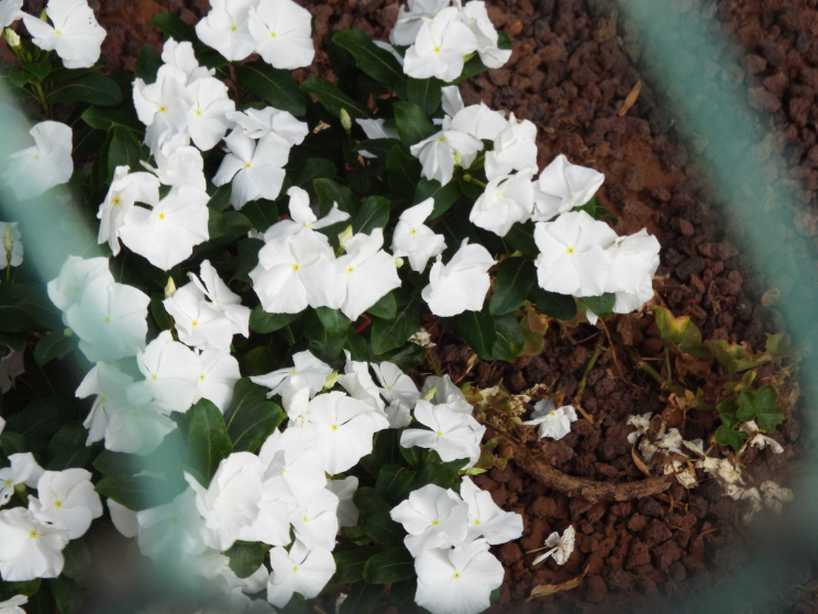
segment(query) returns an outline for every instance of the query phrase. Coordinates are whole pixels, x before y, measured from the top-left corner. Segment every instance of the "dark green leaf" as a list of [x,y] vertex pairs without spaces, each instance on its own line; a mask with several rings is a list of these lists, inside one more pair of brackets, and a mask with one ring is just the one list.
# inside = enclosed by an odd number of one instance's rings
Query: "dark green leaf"
[[86,446],[87,432],[80,424],[75,424],[65,424],[54,434],[48,445],[49,462],[45,464],[46,470],[59,471],[72,467],[87,467],[98,453],[98,446]]
[[186,23],[180,18],[176,14],[165,11],[154,15],[151,21],[152,25],[158,29],[168,38],[174,38],[177,42],[186,41],[196,41],[196,36],[194,28]]
[[349,29],[337,32],[332,37],[332,42],[347,51],[354,59],[359,69],[374,80],[392,89],[398,88],[405,78],[401,66],[391,53],[375,45],[365,33],[357,29]]
[[509,314],[504,316],[495,318],[494,325],[496,335],[492,350],[492,357],[497,360],[502,360],[508,362],[513,362],[522,352],[525,344],[525,340],[520,322],[515,315]]
[[333,178],[337,176],[337,170],[335,164],[329,160],[322,158],[308,158],[304,163],[302,167],[293,181],[294,184],[306,188],[312,184],[313,180],[320,178]]
[[245,235],[253,228],[253,224],[243,212],[229,210],[227,211],[221,211],[217,209],[210,209],[208,223],[208,231],[211,240],[217,239],[228,240],[232,240]]
[[419,296],[411,292],[398,293],[398,311],[396,317],[390,321],[378,318],[374,318],[370,337],[372,349],[375,355],[380,355],[403,346],[410,336],[419,330],[421,318]]
[[42,367],[54,360],[61,359],[70,353],[73,348],[73,340],[65,335],[63,331],[54,331],[41,338],[37,343],[34,350],[34,358],[36,363]]
[[99,130],[107,131],[115,127],[118,127],[133,131],[141,132],[143,128],[139,123],[137,118],[129,111],[123,108],[101,108],[92,106],[87,108],[81,115],[82,120],[88,125],[93,128]]
[[316,97],[320,104],[333,116],[340,118],[341,109],[345,109],[351,117],[368,117],[368,112],[366,108],[351,98],[336,86],[326,81],[311,75],[306,79],[302,85],[302,89],[308,93]]
[[410,102],[397,102],[394,106],[395,118],[396,126],[402,142],[408,146],[413,145],[426,138],[435,132],[435,127],[430,120],[421,107],[414,103]]
[[520,308],[535,286],[537,282],[536,270],[532,262],[524,258],[517,257],[504,260],[497,270],[495,289],[489,304],[489,310],[492,315],[504,315],[515,311]]
[[95,489],[100,496],[110,498],[134,511],[139,511],[167,503],[172,499],[174,493],[170,491],[168,482],[156,477],[145,475],[109,475],[95,483]]
[[391,584],[415,577],[414,564],[414,559],[404,546],[400,546],[383,551],[371,557],[364,566],[363,575],[367,583],[374,584]]
[[104,107],[115,106],[121,103],[123,99],[121,90],[117,82],[110,78],[90,70],[65,70],[58,72],[51,80],[51,88],[48,95],[49,102],[63,104],[86,103]]
[[29,445],[44,446],[56,432],[65,420],[67,415],[71,415],[74,410],[70,402],[65,399],[57,397],[44,397],[35,399],[29,403],[20,411],[9,416],[7,420],[7,430],[23,435]]
[[263,334],[267,334],[275,332],[284,328],[298,318],[299,314],[272,314],[265,312],[261,306],[257,306],[252,310],[250,318],[250,329],[254,332]]
[[392,193],[400,197],[405,197],[412,193],[417,185],[420,178],[421,167],[417,159],[412,156],[404,145],[397,143],[390,148],[387,154],[385,162],[389,187]]
[[434,198],[434,207],[432,213],[429,218],[430,221],[438,218],[450,209],[460,195],[457,182],[449,182],[445,187],[435,180],[421,179],[417,184],[413,201],[414,204],[418,204],[429,198]]
[[496,332],[493,319],[488,313],[468,311],[453,318],[456,332],[482,359],[491,360],[492,352],[496,337]]
[[142,147],[134,132],[129,129],[120,126],[112,127],[107,153],[107,177],[110,179],[114,174],[115,168],[122,165],[130,167],[132,171],[140,167],[140,162],[144,157]]
[[737,451],[741,449],[748,436],[746,433],[737,430],[732,426],[726,424],[722,424],[715,430],[715,441],[721,445],[729,446]]
[[296,116],[303,116],[306,112],[306,99],[289,71],[279,70],[262,63],[236,64],[235,66],[238,82],[251,93],[276,108],[287,111]]
[[268,390],[253,383],[248,378],[243,378],[235,385],[233,400],[225,415],[226,428],[233,443],[233,452],[246,451],[256,454],[271,433],[282,423],[286,416],[281,407],[276,403],[266,398]]
[[320,206],[320,211],[321,215],[327,214],[331,208],[333,204],[337,203],[340,209],[349,213],[354,213],[357,209],[357,199],[349,188],[340,184],[334,180],[329,178],[318,178],[313,181],[313,187],[316,193]]
[[531,259],[537,258],[539,251],[534,240],[534,224],[531,222],[523,224],[514,224],[504,239],[509,246],[523,255]]
[[174,320],[168,313],[160,296],[153,296],[150,301],[149,308],[152,317],[157,326],[161,330],[171,330],[174,325]]
[[615,295],[611,293],[608,293],[600,296],[579,298],[576,301],[587,310],[592,312],[598,316],[604,316],[612,313],[615,302]]
[[232,452],[232,444],[221,412],[213,403],[206,399],[202,399],[193,406],[184,416],[182,427],[187,445],[187,456],[186,463],[189,470],[203,486],[207,487],[220,462]]
[[56,611],[60,614],[74,614],[82,611],[83,602],[85,598],[83,592],[75,582],[63,576],[47,581],[49,589],[56,605]]
[[273,370],[277,363],[277,357],[270,347],[266,346],[257,346],[247,351],[239,357],[241,373],[247,376],[252,376],[265,374]]
[[369,308],[368,313],[383,320],[392,320],[396,317],[398,308],[395,293],[391,292],[381,298],[376,304]]
[[352,323],[340,310],[336,310],[324,307],[321,307],[314,310],[325,331],[330,334],[342,334],[347,332],[350,328]]
[[378,493],[387,500],[396,504],[407,498],[416,479],[416,473],[409,468],[398,465],[385,465],[380,468],[377,478],[375,488]]
[[363,200],[359,209],[352,220],[353,230],[357,233],[370,233],[376,228],[383,228],[389,220],[390,204],[389,200],[381,196],[369,196]]
[[561,320],[571,320],[576,317],[577,309],[576,302],[573,297],[543,290],[539,287],[535,287],[533,294],[533,301],[536,307],[542,314]]
[[14,333],[31,331],[39,328],[48,329],[57,329],[61,324],[59,316],[46,294],[43,286],[31,284],[15,284],[11,285],[3,284],[0,288],[0,332]]
[[336,572],[331,582],[339,584],[351,584],[359,581],[363,579],[363,571],[367,560],[380,550],[376,547],[370,546],[356,546],[358,547],[341,550],[336,549],[333,553],[336,563]]
[[774,431],[778,425],[782,423],[786,417],[778,402],[777,394],[771,386],[764,386],[755,390],[744,390],[738,394],[736,417],[741,422],[754,420],[761,431],[768,432]]
[[270,547],[264,543],[254,542],[236,541],[233,546],[224,553],[230,560],[229,566],[235,574],[240,578],[247,578],[259,569],[264,563],[267,557]]
[[147,83],[153,83],[156,79],[157,74],[159,69],[163,63],[160,52],[154,47],[150,45],[144,45],[140,51],[135,68],[135,73],[136,77],[140,78]]
[[407,97],[409,101],[415,103],[425,112],[427,116],[432,116],[440,108],[441,102],[441,92],[442,82],[434,78],[420,80],[409,78],[407,84]]

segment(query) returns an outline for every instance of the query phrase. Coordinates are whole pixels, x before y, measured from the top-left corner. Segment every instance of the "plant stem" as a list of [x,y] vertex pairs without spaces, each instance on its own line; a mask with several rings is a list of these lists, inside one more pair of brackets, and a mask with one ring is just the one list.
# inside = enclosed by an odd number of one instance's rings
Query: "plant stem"
[[37,99],[42,107],[44,115],[49,116],[49,107],[45,93],[40,82],[35,81],[33,84],[34,89]]
[[470,174],[467,173],[463,175],[463,180],[468,183],[472,183],[481,187],[485,189],[487,187],[487,183],[475,178]]

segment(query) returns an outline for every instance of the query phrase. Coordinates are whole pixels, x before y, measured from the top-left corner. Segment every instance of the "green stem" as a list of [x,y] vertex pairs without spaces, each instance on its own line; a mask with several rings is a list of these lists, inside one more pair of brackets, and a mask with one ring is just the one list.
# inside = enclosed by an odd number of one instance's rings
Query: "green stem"
[[45,93],[41,83],[35,81],[33,84],[34,89],[37,99],[42,107],[44,115],[47,116],[49,115],[49,107]]
[[468,183],[472,183],[481,187],[485,189],[488,184],[480,180],[467,173],[463,175],[463,180]]

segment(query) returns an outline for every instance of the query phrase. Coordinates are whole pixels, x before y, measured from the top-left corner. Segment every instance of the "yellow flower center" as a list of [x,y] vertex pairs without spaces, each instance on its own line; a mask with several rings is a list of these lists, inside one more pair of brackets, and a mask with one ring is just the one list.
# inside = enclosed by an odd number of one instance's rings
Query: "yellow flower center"
[[253,167],[252,161],[248,161],[243,164],[244,169],[249,169]]
[[196,328],[198,325],[198,320],[195,320],[195,319],[191,321],[191,326],[192,328]]
[[166,106],[164,105],[160,105],[159,110],[160,113],[164,113],[168,110]]
[[434,47],[434,53],[436,54],[440,54],[442,50],[442,47],[438,45]]
[[566,253],[569,255],[573,255],[575,253],[576,249],[573,245],[569,245],[566,249]]
[[297,263],[293,263],[291,267],[293,272],[297,272],[301,269],[300,264]]
[[13,488],[14,485],[11,479],[6,479],[3,483],[5,487],[10,489]]
[[456,570],[453,574],[452,578],[455,580],[459,580],[461,577],[461,572],[457,571]]
[[112,319],[110,315],[107,315],[104,319],[104,323],[106,324],[110,324],[112,323]]
[[114,207],[117,207],[121,205],[122,200],[119,194],[115,194],[117,195],[114,195],[111,202]]
[[417,229],[415,228],[411,228],[409,232],[410,235],[412,236],[416,236],[417,232]]
[[164,221],[166,219],[166,215],[165,212],[160,212],[158,217],[160,221]]
[[436,519],[431,522],[432,527],[433,526],[438,526],[440,523],[440,521]]
[[54,507],[58,509],[62,508],[63,504],[62,500],[58,499],[54,501]]
[[275,39],[278,37],[278,33],[274,31],[271,31],[270,33],[270,37],[273,39]]
[[441,431],[437,431],[435,436],[439,438],[444,436],[444,433]]
[[201,373],[199,377],[199,381],[202,382],[204,382],[206,378],[206,374],[205,373]]
[[34,529],[32,529],[29,533],[29,538],[33,540],[34,540],[38,539],[41,535],[38,530]]
[[295,564],[294,564],[292,568],[292,572],[294,573],[298,572],[300,568],[299,565]]
[[346,273],[350,274],[354,272],[355,270],[355,268],[351,265],[349,265],[346,269]]
[[330,425],[330,430],[333,431],[337,431],[338,429],[338,428],[337,424],[334,424]]
[[230,28],[231,32],[236,32],[238,28],[236,23],[237,22],[233,21]]

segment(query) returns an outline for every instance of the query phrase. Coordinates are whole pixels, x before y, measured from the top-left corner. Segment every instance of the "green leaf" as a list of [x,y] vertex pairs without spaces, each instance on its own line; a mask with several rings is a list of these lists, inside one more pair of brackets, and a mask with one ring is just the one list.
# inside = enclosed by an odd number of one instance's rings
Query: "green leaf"
[[487,313],[483,312],[467,311],[453,318],[456,333],[483,359],[491,360],[492,352],[496,338],[496,332],[493,318]]
[[24,436],[29,446],[43,447],[57,431],[66,418],[66,414],[71,415],[75,409],[69,401],[63,398],[53,396],[49,397],[36,398],[29,403],[20,411],[9,416],[7,420],[7,430]]
[[253,383],[248,378],[243,378],[235,385],[232,403],[225,415],[225,420],[227,431],[233,443],[232,448],[234,452],[245,451],[257,453],[266,440],[284,420],[286,415],[281,407],[276,403],[267,399],[267,389]]
[[224,553],[230,559],[229,564],[232,571],[240,578],[247,578],[259,569],[260,566],[264,564],[270,549],[268,545],[258,542],[236,541],[233,546]]
[[65,335],[62,331],[54,331],[39,339],[34,350],[34,358],[36,363],[40,366],[44,366],[55,360],[61,359],[70,353],[73,348],[73,340]]
[[123,108],[102,108],[93,106],[87,108],[81,115],[81,119],[88,125],[97,130],[107,131],[115,127],[118,127],[133,131],[140,132],[143,128],[139,123],[137,118],[130,112]]
[[320,206],[320,211],[321,215],[327,214],[331,208],[333,204],[337,203],[340,209],[349,213],[355,212],[358,208],[357,199],[349,188],[340,184],[335,180],[328,178],[319,178],[313,180],[313,187],[316,193]]
[[330,361],[340,356],[350,333],[352,324],[340,311],[322,307],[308,312],[304,320],[305,325],[304,332],[308,340],[309,348],[315,353],[326,360]]
[[187,446],[187,455],[186,464],[189,470],[203,486],[207,487],[220,462],[232,452],[232,444],[221,412],[213,403],[206,399],[202,399],[198,402],[184,415],[181,427],[184,434]]
[[706,340],[704,345],[713,357],[729,374],[733,374],[755,368],[769,361],[773,358],[768,353],[755,354],[751,349],[739,344],[733,344],[725,340]]
[[397,294],[398,302],[398,311],[396,316],[390,320],[374,318],[370,337],[373,354],[380,355],[400,347],[420,328],[421,316],[418,292],[405,291]]
[[217,209],[209,209],[208,229],[209,235],[211,240],[220,239],[229,241],[247,235],[248,231],[253,229],[253,225],[246,215],[242,212],[229,210],[227,211],[221,211]]
[[74,614],[82,611],[85,599],[83,592],[75,582],[63,576],[47,581],[48,586],[56,605],[56,611],[60,614]]
[[534,226],[533,222],[528,222],[524,224],[518,223],[514,224],[503,240],[512,248],[518,251],[523,255],[533,260],[538,256],[539,250],[534,240]]
[[666,343],[671,344],[681,351],[697,357],[706,357],[706,353],[702,343],[702,338],[700,330],[691,320],[689,316],[682,316],[676,317],[667,309],[658,305],[653,307],[656,323],[661,339]]
[[370,233],[376,228],[384,228],[389,220],[390,204],[389,200],[381,196],[369,196],[363,200],[359,209],[352,219],[353,230],[357,233]]
[[405,547],[401,546],[383,551],[371,557],[364,566],[363,574],[365,581],[371,584],[390,584],[415,578],[414,559]]
[[61,323],[59,316],[47,296],[42,285],[31,284],[2,284],[0,288],[0,332],[8,333],[27,332],[37,329],[58,329]]
[[257,346],[247,351],[239,357],[241,373],[247,376],[252,376],[265,374],[273,370],[277,363],[277,357],[270,347],[266,346]]
[[172,494],[168,491],[168,482],[159,478],[146,475],[109,475],[95,483],[95,489],[100,496],[110,498],[134,511],[139,511],[167,503],[172,498]]
[[492,348],[492,358],[496,360],[502,360],[508,362],[513,362],[522,352],[525,344],[525,340],[520,322],[514,314],[509,314],[504,316],[495,318],[494,322],[494,326],[496,333],[495,341]]
[[361,487],[356,492],[354,499],[360,513],[359,525],[366,535],[376,542],[382,544],[400,544],[405,536],[405,532],[402,527],[391,519],[390,512],[393,506],[370,487]]
[[345,109],[353,118],[360,117],[367,117],[368,113],[367,109],[351,98],[336,86],[326,81],[311,75],[302,83],[302,89],[315,97],[322,106],[333,116],[340,118],[341,109]]
[[457,489],[460,482],[460,470],[469,462],[468,459],[459,459],[445,463],[442,462],[436,452],[427,450],[425,453],[425,457],[417,473],[417,487],[432,483],[444,488],[448,488]]
[[284,328],[294,321],[301,314],[272,314],[265,312],[261,306],[257,306],[252,310],[250,318],[250,327],[251,331],[262,334],[267,334],[275,332]]
[[174,320],[168,313],[160,296],[154,295],[151,299],[149,306],[150,312],[157,326],[161,330],[171,330],[174,326]]
[[186,41],[193,41],[197,40],[194,28],[183,21],[176,14],[166,11],[153,15],[153,17],[151,21],[152,25],[158,29],[168,38],[174,38],[177,42]]
[[399,88],[404,79],[403,69],[396,59],[387,51],[375,45],[365,33],[357,29],[350,29],[337,32],[332,36],[332,43],[347,51],[353,58],[357,67],[369,77],[393,90]]
[[407,82],[407,97],[409,101],[415,103],[425,112],[427,116],[432,116],[440,108],[441,102],[441,92],[442,82],[434,78],[424,79],[417,79],[409,78]]
[[58,72],[51,80],[51,88],[48,94],[49,103],[67,104],[82,103],[92,104],[99,107],[106,107],[119,105],[123,100],[122,92],[116,81],[99,73],[88,70],[64,70]]
[[408,468],[400,465],[385,465],[380,468],[376,481],[375,490],[386,499],[396,504],[407,498],[417,478],[415,472]]
[[737,430],[732,426],[725,424],[721,424],[714,433],[715,441],[721,445],[729,446],[737,451],[743,446],[748,436],[747,433]]
[[397,301],[394,292],[390,292],[381,298],[376,304],[369,308],[368,313],[383,320],[394,320],[397,314]]
[[295,81],[290,71],[279,70],[262,63],[253,63],[249,64],[234,64],[238,81],[247,91],[276,108],[287,111],[298,117],[303,116],[306,112],[306,98]]
[[306,187],[312,184],[313,180],[320,178],[335,178],[337,175],[337,170],[335,164],[329,160],[324,158],[307,158],[293,181],[294,185]]
[[576,301],[587,310],[592,312],[598,316],[604,316],[612,313],[615,302],[615,295],[611,293],[608,293],[600,296],[579,298]]
[[438,181],[434,180],[421,179],[417,183],[415,193],[413,200],[413,204],[418,204],[429,198],[434,198],[434,208],[428,220],[432,220],[438,218],[451,208],[460,195],[459,188],[457,182],[449,182],[446,186],[442,186]]
[[489,304],[489,312],[493,315],[504,315],[515,311],[520,308],[535,286],[537,282],[536,270],[532,262],[524,258],[515,257],[507,259],[497,269],[495,289]]
[[133,170],[138,169],[140,165],[140,160],[144,158],[141,144],[137,139],[135,133],[129,129],[117,126],[111,130],[109,143],[107,153],[107,176],[109,179],[113,177],[116,167],[123,165],[128,166]]
[[44,467],[49,470],[58,471],[73,467],[81,468],[90,465],[98,451],[98,446],[86,446],[87,432],[79,423],[69,423],[63,425],[54,435],[49,442],[48,447],[49,461]]
[[392,193],[399,197],[404,197],[412,193],[417,185],[420,178],[421,167],[417,159],[411,155],[405,145],[397,143],[388,150],[385,163],[388,184]]
[[396,127],[402,142],[408,146],[413,145],[426,138],[435,132],[435,127],[430,120],[421,107],[414,103],[410,102],[398,102],[394,104]]
[[378,547],[370,546],[359,546],[342,550],[336,549],[333,553],[336,564],[336,572],[332,579],[332,583],[339,584],[352,584],[362,580],[364,567],[369,558],[379,551]]
[[314,310],[324,329],[329,334],[337,335],[347,333],[351,327],[352,323],[340,310],[336,310],[325,307],[321,307]]
[[163,65],[160,52],[156,48],[151,45],[144,45],[141,49],[137,59],[135,70],[135,76],[142,79],[147,83],[153,83],[156,79],[159,68]]
[[756,390],[744,390],[738,394],[736,416],[740,422],[754,420],[761,431],[772,432],[784,421],[786,417],[778,402],[777,394],[771,386],[764,386]]

